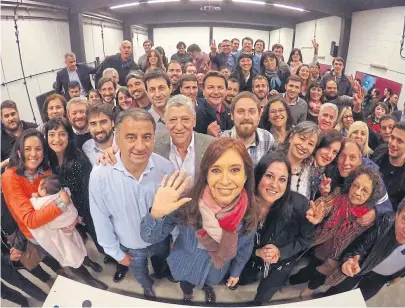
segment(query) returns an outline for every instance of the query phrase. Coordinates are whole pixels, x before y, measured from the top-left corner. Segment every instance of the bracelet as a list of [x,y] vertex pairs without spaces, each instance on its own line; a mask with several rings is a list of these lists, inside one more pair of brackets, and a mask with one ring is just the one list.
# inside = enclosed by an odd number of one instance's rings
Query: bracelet
[[64,212],[65,210],[66,212],[67,207],[64,202],[59,199],[58,198],[55,202],[59,209]]

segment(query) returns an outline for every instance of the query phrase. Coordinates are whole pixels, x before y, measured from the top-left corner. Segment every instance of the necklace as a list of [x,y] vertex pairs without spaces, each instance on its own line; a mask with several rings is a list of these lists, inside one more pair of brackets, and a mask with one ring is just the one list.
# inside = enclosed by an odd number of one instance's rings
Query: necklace
[[292,175],[298,177],[296,187],[296,192],[299,192],[300,184],[301,180],[301,176],[303,173],[303,168],[301,167],[297,168],[294,168],[293,171]]

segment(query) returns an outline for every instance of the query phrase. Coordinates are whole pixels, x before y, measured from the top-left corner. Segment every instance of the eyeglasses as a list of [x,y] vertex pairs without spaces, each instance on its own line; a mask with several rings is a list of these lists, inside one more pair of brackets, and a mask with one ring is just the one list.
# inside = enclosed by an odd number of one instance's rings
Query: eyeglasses
[[274,110],[270,110],[270,114],[275,115],[277,115],[279,113],[281,114],[287,110],[285,109],[276,109]]

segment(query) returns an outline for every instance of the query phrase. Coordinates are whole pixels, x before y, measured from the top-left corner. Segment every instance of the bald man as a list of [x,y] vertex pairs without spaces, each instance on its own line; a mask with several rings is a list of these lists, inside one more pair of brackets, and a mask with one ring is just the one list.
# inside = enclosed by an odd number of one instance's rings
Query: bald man
[[126,40],[121,43],[120,48],[119,47],[120,52],[115,55],[106,57],[99,67],[95,76],[95,83],[96,88],[99,80],[102,76],[103,71],[107,68],[112,68],[116,69],[119,75],[119,84],[122,86],[126,86],[125,79],[129,72],[133,70],[138,70],[139,68],[137,64],[133,61],[132,48],[132,43]]

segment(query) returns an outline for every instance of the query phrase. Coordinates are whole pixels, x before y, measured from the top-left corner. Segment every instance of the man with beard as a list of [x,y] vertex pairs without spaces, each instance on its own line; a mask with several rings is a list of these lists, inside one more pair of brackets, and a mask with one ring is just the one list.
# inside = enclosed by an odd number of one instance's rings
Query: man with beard
[[86,97],[77,97],[70,100],[67,104],[67,116],[70,123],[74,132],[74,142],[77,148],[82,149],[83,144],[88,140],[92,138],[89,132],[87,119],[88,109],[88,103]]
[[117,85],[113,79],[109,77],[102,77],[99,81],[98,86],[98,90],[100,94],[103,103],[109,104],[112,107],[116,106],[115,105],[115,96]]
[[269,86],[267,78],[261,75],[258,75],[253,78],[252,85],[252,91],[260,101],[261,105],[261,110],[263,109],[268,102],[269,88]]
[[130,94],[134,100],[136,105],[140,108],[145,109],[143,110],[149,111],[152,105],[147,94],[144,79],[145,75],[142,71],[138,70],[137,71],[131,72],[126,78],[126,83]]
[[[114,114],[110,105],[106,104],[97,104],[90,107],[88,116],[89,130],[92,138],[84,143],[82,149],[90,161],[93,166],[95,165],[98,157],[103,154],[105,149],[115,146],[115,140],[113,132],[114,126]],[[117,263],[117,269],[112,281],[119,282],[123,280],[128,270],[127,266]],[[116,263],[114,259],[107,255],[104,259],[105,263],[113,262]]]
[[230,78],[228,81],[228,85],[226,95],[224,100],[223,103],[224,104],[226,108],[230,109],[231,105],[231,103],[234,98],[239,92],[239,87],[240,85],[238,80],[234,78]]
[[378,293],[386,284],[390,285],[398,282],[401,278],[405,277],[405,198],[399,205],[396,213],[386,213],[378,223],[355,241],[347,250],[341,259],[342,265],[341,270],[347,277],[344,281],[328,290],[324,295],[328,296],[337,294],[348,291],[357,286],[360,289],[365,300],[368,300]]
[[16,140],[21,134],[25,130],[29,128],[36,128],[38,125],[34,123],[26,122],[20,119],[19,114],[16,103],[10,100],[6,100],[1,103],[1,165],[1,169],[7,166],[9,157]]
[[353,108],[353,112],[360,112],[363,103],[364,97],[364,90],[359,89],[358,93],[353,94],[353,97],[345,95],[339,96],[338,93],[338,85],[335,80],[331,79],[331,80],[326,81],[324,91],[325,104],[326,102],[336,104],[340,111],[344,107],[348,106]]
[[171,90],[171,96],[175,95],[180,94],[179,87],[179,83],[183,73],[182,68],[180,62],[176,60],[172,60],[168,65],[167,71],[167,75],[169,78],[172,87]]
[[[319,187],[319,191],[323,196],[327,196],[331,191],[335,191],[337,187],[341,188],[344,184],[344,179],[348,177],[353,171],[361,165],[371,166],[378,171],[379,170],[379,166],[369,159],[362,156],[361,148],[355,141],[347,140],[342,144],[341,151],[338,156],[336,165],[335,163],[330,164],[326,167],[325,174],[326,178],[322,181]],[[386,212],[392,212],[392,204],[388,196],[386,187],[384,185],[383,190],[383,196],[376,204],[375,208],[360,218],[358,218],[358,223],[363,226],[367,226],[375,221],[376,217]]]
[[388,192],[388,195],[395,210],[399,203],[405,196],[405,122],[397,122],[395,125],[388,140],[388,144],[382,144],[374,150],[371,158],[380,168],[379,170],[381,173]]
[[240,93],[232,100],[231,109],[231,116],[235,126],[230,130],[224,131],[221,136],[226,136],[241,140],[245,145],[251,158],[255,166],[259,163],[260,159],[272,149],[274,145],[274,138],[271,133],[265,130],[258,128],[261,111],[261,103],[257,97],[250,92],[245,91]]

